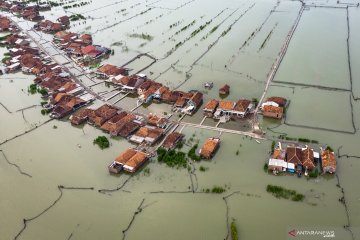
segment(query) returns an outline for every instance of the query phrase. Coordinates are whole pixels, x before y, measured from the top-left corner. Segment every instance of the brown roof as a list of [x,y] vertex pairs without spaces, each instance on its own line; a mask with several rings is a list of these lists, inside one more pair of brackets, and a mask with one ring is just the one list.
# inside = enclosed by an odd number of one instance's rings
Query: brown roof
[[117,162],[124,165],[127,161],[137,153],[137,151],[131,148],[128,148],[128,149],[121,153],[115,160]]
[[145,162],[148,158],[147,154],[143,152],[137,151],[135,155],[134,155],[126,162],[126,166],[129,166],[134,168],[135,169],[137,168]]
[[135,119],[135,115],[130,113],[128,114],[119,121],[117,122],[115,127],[110,131],[110,134],[114,136],[117,136],[124,126],[128,123],[134,120]]
[[224,86],[219,89],[219,92],[223,94],[228,94],[230,91],[230,86],[226,84]]
[[97,72],[103,73],[110,76],[116,76],[121,74],[125,74],[123,73],[127,71],[123,68],[108,64],[106,64],[98,68]]
[[158,128],[154,128],[142,127],[134,134],[137,136],[147,138],[145,137],[154,138],[156,139],[161,136],[164,131],[164,129]]
[[95,112],[94,111],[90,109],[81,109],[74,114],[73,115],[71,119],[71,123],[77,125],[82,123],[86,121],[91,113]]
[[216,109],[217,105],[218,107],[219,102],[218,100],[212,99],[208,101],[205,105],[204,109],[212,109],[210,110]]
[[266,105],[264,106],[263,106],[262,110],[264,111],[262,112],[267,112],[271,113],[282,114],[283,112],[283,108],[281,107],[277,107],[270,105]]
[[178,98],[175,103],[175,106],[178,107],[183,107],[185,105],[186,101],[187,100],[183,97],[179,98]]
[[96,110],[95,109],[95,113],[96,115],[104,117],[108,119],[114,116],[118,110],[118,109],[113,106],[106,104],[103,105]]
[[239,100],[235,105],[234,110],[240,112],[246,112],[251,102],[250,100],[242,99],[243,100]]
[[117,114],[109,120],[102,125],[101,128],[101,129],[105,131],[110,132],[114,130],[115,130],[116,126],[117,126],[116,124],[123,118],[128,114],[126,112],[122,112],[118,114]]
[[211,157],[218,147],[220,143],[220,139],[218,138],[209,138],[202,147],[200,151],[200,156],[206,158],[211,158]]
[[195,92],[190,99],[190,100],[196,104],[196,106],[199,106],[201,103],[203,98],[203,94],[200,92]]
[[140,126],[140,124],[133,121],[132,121],[125,123],[121,129],[118,133],[118,135],[122,137],[126,137],[128,136],[137,130]]
[[307,147],[306,149],[302,150],[302,165],[306,168],[310,170],[314,169],[315,168],[315,164],[313,154],[313,149],[311,149]]
[[273,158],[276,159],[285,160],[285,150],[277,148],[274,149]]
[[233,110],[234,106],[234,102],[226,100],[220,100],[219,103],[218,108],[225,110]]
[[158,126],[163,124],[167,122],[167,119],[163,117],[160,117],[156,115],[150,115],[148,118],[148,123],[149,125]]
[[335,156],[334,152],[332,152],[329,150],[323,150],[325,151],[321,151],[321,155],[322,167],[324,172],[329,172],[334,173],[336,170],[336,165],[337,165]]
[[299,164],[302,164],[301,160],[302,158],[302,150],[300,148],[296,147],[287,147],[286,153],[287,157],[287,162],[295,164],[295,166]]
[[181,140],[184,136],[185,135],[177,132],[171,132],[166,138],[162,145],[163,148],[168,149],[172,149],[176,147],[176,143]]
[[287,100],[285,98],[279,97],[273,96],[275,97],[271,97],[267,98],[266,102],[267,101],[271,101],[276,103],[283,107],[286,105]]

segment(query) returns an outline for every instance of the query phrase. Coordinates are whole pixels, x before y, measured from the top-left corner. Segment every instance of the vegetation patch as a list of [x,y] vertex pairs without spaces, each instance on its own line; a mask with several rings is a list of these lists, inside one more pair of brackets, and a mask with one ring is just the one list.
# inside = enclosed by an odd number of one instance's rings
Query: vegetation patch
[[166,163],[167,166],[172,167],[181,167],[186,168],[187,164],[187,160],[186,155],[184,152],[172,150],[168,151],[167,150],[163,148],[159,148],[157,151],[158,161]]
[[83,15],[79,14],[74,14],[69,17],[70,19],[70,21],[85,20],[86,19]]
[[198,144],[196,144],[189,150],[188,154],[188,158],[189,156],[192,160],[196,161],[200,161],[201,159],[202,158],[195,153],[197,152],[195,152],[198,146]]
[[286,189],[280,186],[272,185],[267,185],[266,191],[270,193],[277,198],[280,198],[289,199],[293,201],[303,201],[305,197],[303,194],[298,193],[294,190],[292,190]]
[[208,167],[200,166],[199,170],[202,172],[205,172],[209,170],[209,168]]
[[109,148],[110,144],[108,139],[104,136],[98,136],[93,142],[93,143],[98,145],[101,149]]
[[234,240],[238,240],[238,232],[236,224],[234,218],[233,221],[232,221],[230,226],[231,234],[231,239]]
[[143,39],[148,41],[152,41],[154,37],[148,34],[144,33],[139,34],[137,33],[132,33],[134,34],[130,34],[129,37],[134,38],[138,38]]

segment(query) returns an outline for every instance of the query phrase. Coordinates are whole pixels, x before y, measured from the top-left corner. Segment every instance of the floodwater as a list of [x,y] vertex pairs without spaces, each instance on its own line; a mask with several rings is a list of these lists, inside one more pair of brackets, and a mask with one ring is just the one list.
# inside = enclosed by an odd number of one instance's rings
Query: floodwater
[[[240,239],[287,239],[288,229],[306,227],[329,227],[336,230],[336,239],[360,239],[360,217],[359,158],[359,144],[360,102],[354,99],[360,96],[359,48],[360,33],[358,25],[360,18],[360,8],[349,7],[350,45],[352,86],[348,66],[346,9],[311,7],[304,12],[273,82],[266,96],[279,95],[290,99],[286,122],[259,119],[267,138],[275,138],[284,132],[290,137],[302,137],[316,140],[352,157],[339,157],[337,176],[344,191],[346,207],[338,200],[343,196],[336,176],[327,176],[312,180],[290,176],[273,176],[265,173],[262,168],[269,155],[271,141],[257,141],[238,135],[222,134],[220,148],[212,160],[191,164],[195,174],[189,174],[188,169],[173,169],[152,160],[134,175],[122,174],[118,176],[108,175],[107,166],[119,153],[132,145],[124,139],[110,139],[111,147],[102,151],[91,142],[103,132],[91,126],[73,127],[67,120],[46,122],[49,118],[40,114],[40,95],[28,95],[27,89],[34,77],[19,73],[0,76],[0,142],[22,135],[0,145],[0,239],[13,239],[20,233],[18,239],[30,240],[37,239],[229,239],[227,223],[235,220]],[[69,9],[67,14],[80,13],[88,18],[71,24],[71,31],[93,34],[94,42],[114,48],[115,54],[103,62],[122,65],[140,53],[148,52],[157,58],[157,62],[144,71],[148,76],[173,88],[187,91],[194,89],[204,91],[204,100],[219,98],[217,89],[227,82],[231,87],[231,92],[227,99],[235,101],[240,98],[259,98],[263,91],[268,74],[297,16],[302,3],[295,1],[230,0],[224,1],[186,0],[121,0],[91,1],[82,7]],[[273,184],[297,191],[306,195],[304,202],[294,202],[275,198],[266,192],[266,184]],[[185,127],[183,131],[189,145],[199,141],[200,147],[208,137],[219,136],[219,132]],[[163,104],[152,104],[145,108],[141,107],[136,110],[141,113],[170,113],[170,106]],[[124,95],[120,95],[109,101],[127,110],[136,106],[135,99],[128,97],[116,102]],[[53,20],[65,13],[60,6],[44,13],[45,17]],[[226,187],[224,194],[204,194],[203,190],[214,186]],[[135,72],[148,64],[148,59],[134,61],[130,66]],[[202,116],[201,109],[192,117],[184,117],[185,122],[200,123]],[[331,0],[304,3],[331,6],[346,6]],[[242,123],[230,123],[221,126],[233,129],[247,129]],[[132,33],[152,35],[152,40],[130,37]],[[111,91],[107,86],[98,85],[91,88],[97,92]],[[210,81],[215,84],[213,90],[204,90],[203,84]],[[207,118],[204,125],[215,126],[215,122]],[[83,82],[88,85],[98,81],[83,78]],[[196,34],[191,33],[208,22],[206,26]],[[349,225],[354,235],[344,229],[343,225]],[[24,231],[23,219],[28,219]],[[200,166],[207,168],[205,172],[199,170]],[[134,215],[140,205],[142,211]],[[0,48],[1,56],[7,49]],[[175,114],[170,119],[177,119],[179,115]]]

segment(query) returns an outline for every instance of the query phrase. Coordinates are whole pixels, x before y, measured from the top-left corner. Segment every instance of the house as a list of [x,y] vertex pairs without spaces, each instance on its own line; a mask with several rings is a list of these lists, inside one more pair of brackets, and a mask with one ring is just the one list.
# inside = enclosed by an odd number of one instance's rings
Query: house
[[158,102],[162,101],[161,100],[162,95],[167,92],[170,91],[168,87],[164,86],[162,86],[158,89],[157,89],[155,93],[154,92],[153,100],[156,100]]
[[126,171],[131,173],[135,172],[138,168],[148,160],[148,155],[144,152],[139,151],[131,148],[129,148],[122,153],[121,153],[109,167],[109,171],[112,173],[120,173],[122,169]]
[[199,151],[200,157],[207,159],[209,159],[213,156],[220,145],[220,139],[218,138],[209,138],[202,147]]
[[275,148],[272,156],[273,159],[284,160],[285,160],[286,152],[284,149],[279,148]]
[[203,100],[203,94],[201,92],[195,91],[191,97],[187,102],[185,107],[182,110],[183,113],[190,115],[192,115],[197,109],[201,104]]
[[268,117],[272,118],[281,119],[283,118],[284,111],[283,107],[279,107],[270,105],[266,105],[262,107],[262,112],[264,117]]
[[148,124],[154,126],[158,127],[159,128],[166,128],[167,124],[168,126],[169,121],[168,119],[164,117],[160,117],[155,114],[151,114],[150,112],[148,119]]
[[126,75],[128,72],[128,70],[124,68],[115,66],[114,65],[106,64],[97,69],[97,70],[95,73],[98,78],[107,79],[110,77],[112,77],[120,75]]
[[222,95],[228,95],[230,92],[230,86],[226,84],[224,86],[219,89],[219,94]]
[[9,19],[6,17],[0,16],[0,32],[3,32],[8,31],[11,26],[11,22],[10,19]]
[[314,153],[313,149],[312,149],[307,146],[306,148],[302,149],[302,164],[304,168],[310,171],[311,171],[315,168]]
[[233,101],[224,100],[220,100],[219,99],[217,108],[214,114],[213,113],[214,118],[219,119],[223,116],[231,117],[230,116],[234,108],[235,104]]
[[286,107],[285,106],[287,102],[288,101],[284,98],[280,97],[273,96],[275,97],[270,97],[266,99],[265,103],[270,102],[272,102],[278,104],[278,106],[282,107]]
[[58,18],[57,17],[57,22],[58,22],[64,26],[66,26],[70,25],[70,18],[67,16],[62,16]]
[[124,170],[128,172],[133,173],[146,162],[149,158],[147,154],[143,152],[139,151],[137,151],[137,153],[128,160],[123,167]]
[[130,122],[134,121],[136,118],[137,117],[133,114],[129,113],[124,117],[122,118],[117,122],[116,123],[114,128],[110,130],[110,135],[113,136],[117,136],[119,135],[121,130],[122,130],[124,126]]
[[209,100],[207,103],[206,102],[204,109],[203,107],[204,115],[208,117],[212,117],[215,112],[217,107],[218,107],[219,103],[219,101],[214,99]]
[[96,125],[94,126],[100,127],[107,121],[111,118],[115,116],[119,110],[113,106],[106,104],[103,105],[94,111],[94,116],[89,116],[89,121],[90,123]]
[[78,35],[75,33],[64,31],[60,31],[56,33],[55,33],[53,38],[53,42],[55,43],[59,43],[63,44],[68,43],[72,41],[73,41],[78,38]]
[[164,129],[152,127],[142,127],[132,136],[131,136],[129,140],[136,143],[140,144],[145,143],[151,145],[152,145],[159,140],[162,136],[164,132]]
[[77,40],[76,38],[75,42],[83,43],[86,46],[91,45],[93,44],[92,35],[88,34],[85,34],[81,35]]
[[166,137],[161,147],[167,150],[170,150],[175,148],[178,142],[179,142],[184,138],[184,134],[183,134],[176,132],[172,132]]
[[233,110],[232,115],[239,118],[244,118],[251,110],[253,106],[250,100],[242,99],[240,99],[235,105]]
[[94,110],[85,108],[86,109],[81,109],[75,113],[70,117],[71,123],[71,124],[75,125],[79,125],[85,123],[88,119],[91,114],[94,114]]
[[286,171],[287,167],[287,162],[283,161],[285,160],[279,159],[270,158],[268,164],[268,170],[276,172],[277,170],[277,172],[281,172]]
[[333,152],[328,149],[324,150],[321,150],[321,160],[323,173],[335,173],[336,171],[336,165],[337,165],[335,156],[334,152]]
[[115,77],[112,79],[112,83],[116,84],[121,86],[123,91],[128,92],[136,92],[139,87],[139,86],[143,84],[145,80],[144,78],[141,78],[135,75],[129,76],[124,76],[118,75],[120,76]]
[[301,162],[302,156],[302,149],[299,148],[294,146],[289,146],[291,147],[287,147],[286,154],[286,159],[288,163],[293,163],[295,166],[296,169],[297,165],[302,165],[302,160]]
[[183,99],[184,105],[183,103],[182,107],[185,105],[186,99],[191,99],[189,98],[193,95],[191,93],[187,93],[182,91],[171,91],[169,90],[164,92],[161,97],[161,101],[162,101],[169,104],[173,104],[180,99]]
[[120,173],[123,168],[123,167],[130,158],[134,156],[137,152],[135,149],[129,148],[126,150],[118,156],[112,164],[108,167],[110,172],[113,173],[117,174]]
[[[139,96],[139,100],[142,102],[147,103],[151,103],[151,102],[154,98],[154,97],[158,95],[157,91],[162,87],[162,84],[152,81],[150,83],[150,87]],[[145,83],[148,82],[147,80]],[[143,83],[142,85],[144,85]]]
[[70,97],[69,99],[65,98],[64,98],[58,102],[54,109],[52,111],[49,116],[53,118],[60,119],[68,115],[72,112],[87,104],[87,102],[77,97]]
[[126,138],[132,134],[136,131],[141,127],[141,123],[135,120],[125,123],[118,133],[118,137],[119,136]]
[[89,61],[88,62],[99,58],[105,55],[110,54],[111,50],[107,48],[97,45],[90,45],[81,49],[81,52],[83,56],[85,61]]
[[116,124],[123,118],[128,114],[124,111],[117,114],[111,118],[101,126],[101,129],[106,132],[109,133],[115,129],[117,125]]

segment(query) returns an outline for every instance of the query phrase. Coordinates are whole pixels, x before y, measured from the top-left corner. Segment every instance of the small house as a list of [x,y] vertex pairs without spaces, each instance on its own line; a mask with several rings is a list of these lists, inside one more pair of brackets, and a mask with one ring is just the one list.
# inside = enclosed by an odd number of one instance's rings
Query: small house
[[197,109],[201,104],[203,100],[203,94],[200,92],[196,92],[198,91],[194,92],[190,99],[187,101],[186,105],[183,109],[182,112],[189,115],[192,115]]
[[70,18],[67,16],[62,16],[58,18],[57,17],[57,22],[58,22],[64,26],[66,26],[70,25]]
[[337,164],[334,152],[331,151],[327,149],[325,150],[321,150],[321,162],[323,173],[331,173],[331,174],[336,172],[336,166]]
[[286,154],[286,159],[288,163],[293,163],[297,168],[297,165],[301,165],[302,163],[301,158],[302,160],[302,149],[294,146],[289,146],[291,147],[287,147]]
[[133,136],[131,136],[129,140],[136,143],[140,144],[145,143],[151,145],[152,145],[159,140],[162,136],[164,132],[164,129],[158,128],[145,127],[141,127]]
[[71,123],[71,124],[75,125],[79,125],[85,123],[88,119],[91,114],[94,114],[94,110],[88,109],[81,109],[75,113],[70,117]]
[[283,107],[279,107],[270,105],[266,105],[262,107],[262,112],[264,117],[268,117],[272,118],[281,119],[283,118],[284,111]]
[[226,84],[224,86],[219,89],[219,94],[222,95],[228,95],[230,92],[230,86]]
[[268,164],[268,170],[272,171],[276,171],[281,172],[286,171],[287,167],[287,163],[283,160],[279,159],[276,159],[270,158]]
[[253,106],[250,100],[242,99],[241,99],[235,104],[233,112],[233,116],[240,118],[244,118],[251,110]]
[[219,101],[214,99],[209,100],[207,103],[206,102],[204,109],[203,107],[204,115],[208,117],[212,117],[215,112],[217,107],[218,107],[219,103]]
[[302,149],[302,164],[304,168],[310,171],[311,171],[315,168],[314,153],[313,149],[312,149],[307,146],[306,148]]
[[161,147],[167,150],[170,150],[175,148],[178,142],[179,142],[184,138],[184,134],[183,134],[176,132],[172,132],[166,137]]
[[110,77],[112,77],[120,75],[126,75],[128,71],[127,70],[127,69],[108,64],[106,64],[97,69],[97,70],[95,73],[98,78],[107,79]]
[[203,158],[208,159],[212,158],[216,151],[220,145],[220,139],[218,138],[209,138],[202,147],[199,151],[200,156]]

